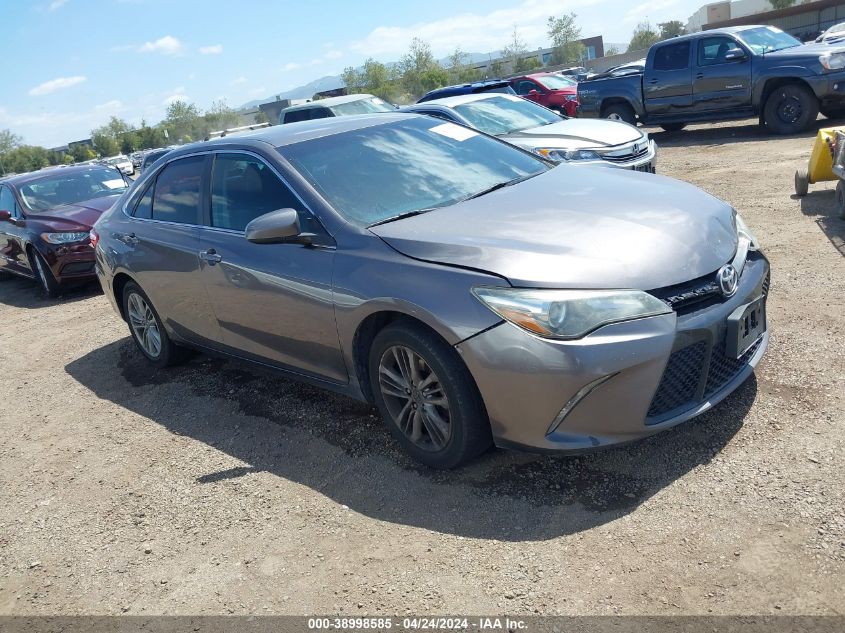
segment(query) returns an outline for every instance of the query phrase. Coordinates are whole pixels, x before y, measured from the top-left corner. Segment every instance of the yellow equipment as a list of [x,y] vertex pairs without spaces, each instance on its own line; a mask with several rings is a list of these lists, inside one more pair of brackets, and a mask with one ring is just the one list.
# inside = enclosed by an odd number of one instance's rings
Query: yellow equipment
[[795,191],[798,196],[805,196],[808,192],[809,185],[820,182],[838,180],[833,171],[833,160],[835,152],[836,138],[836,131],[845,133],[845,127],[821,128],[817,134],[807,169],[800,169],[795,172]]

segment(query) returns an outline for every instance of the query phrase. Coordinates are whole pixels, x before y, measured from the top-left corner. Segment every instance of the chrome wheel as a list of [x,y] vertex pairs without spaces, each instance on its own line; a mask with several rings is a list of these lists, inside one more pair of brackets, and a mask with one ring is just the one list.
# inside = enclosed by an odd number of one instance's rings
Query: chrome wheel
[[606,118],[609,120],[614,121],[624,122],[624,120],[619,114],[614,112],[614,113],[609,114]]
[[129,322],[136,340],[146,354],[153,358],[158,358],[162,349],[161,336],[154,313],[143,297],[136,293],[131,293],[128,298],[127,305]]
[[452,430],[449,411],[449,403],[442,383],[433,370],[423,358],[408,347],[398,345],[387,348],[380,359],[378,370],[378,384],[386,406],[392,420],[401,431],[413,444],[426,451],[440,451],[448,444]]

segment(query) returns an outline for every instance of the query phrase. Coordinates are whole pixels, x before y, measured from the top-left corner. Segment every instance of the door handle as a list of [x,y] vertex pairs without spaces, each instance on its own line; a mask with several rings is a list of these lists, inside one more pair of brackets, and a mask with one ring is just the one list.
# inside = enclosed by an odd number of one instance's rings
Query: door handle
[[212,248],[205,251],[199,252],[199,258],[208,262],[210,266],[212,266],[222,261],[222,256],[217,253],[215,249]]
[[652,84],[656,84],[660,81],[656,78],[652,78],[649,83]]

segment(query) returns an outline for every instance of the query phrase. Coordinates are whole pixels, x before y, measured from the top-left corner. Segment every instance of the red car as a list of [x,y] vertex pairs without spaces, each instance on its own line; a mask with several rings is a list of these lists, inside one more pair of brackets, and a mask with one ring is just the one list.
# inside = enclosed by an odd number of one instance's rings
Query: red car
[[550,109],[558,111],[570,117],[575,117],[577,113],[578,102],[577,91],[577,80],[552,73],[536,73],[529,75],[515,77],[510,80],[511,85],[517,94],[526,99],[533,101]]
[[112,206],[117,199],[128,187],[128,183],[116,168],[99,165],[81,165],[66,167],[56,167],[0,179],[0,276],[9,273],[35,279],[47,296],[56,297],[67,284],[95,280],[94,264],[95,259],[89,233],[93,225],[103,212]]

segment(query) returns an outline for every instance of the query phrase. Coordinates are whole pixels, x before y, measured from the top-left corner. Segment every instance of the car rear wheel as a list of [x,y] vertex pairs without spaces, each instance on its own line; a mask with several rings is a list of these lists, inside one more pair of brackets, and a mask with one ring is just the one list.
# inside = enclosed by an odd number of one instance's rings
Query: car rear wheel
[[37,250],[33,248],[30,252],[30,258],[34,271],[36,275],[36,279],[43,294],[50,298],[54,298],[58,296],[60,292],[60,286],[46,261]]
[[631,124],[632,125],[637,125],[636,116],[634,110],[628,104],[613,104],[607,107],[604,111],[603,117],[610,120],[619,121]]
[[774,133],[783,135],[794,134],[804,131],[816,120],[819,112],[819,102],[815,95],[805,86],[796,84],[787,84],[774,90],[767,99],[764,108],[763,118],[767,127]]
[[176,364],[185,360],[188,355],[188,351],[172,342],[150,300],[137,284],[130,282],[124,287],[123,298],[124,314],[128,323],[131,335],[139,349],[152,364],[158,367],[164,367]]
[[399,322],[387,327],[376,336],[371,347],[369,362],[370,385],[377,405],[390,432],[406,452],[430,468],[444,469],[458,467],[487,450],[492,443],[488,418],[480,395],[469,372],[455,350],[433,333],[413,324]]

